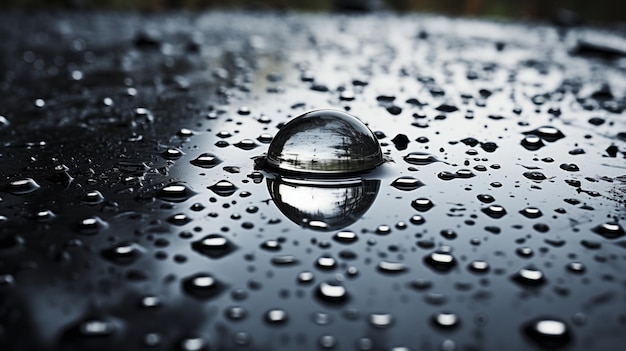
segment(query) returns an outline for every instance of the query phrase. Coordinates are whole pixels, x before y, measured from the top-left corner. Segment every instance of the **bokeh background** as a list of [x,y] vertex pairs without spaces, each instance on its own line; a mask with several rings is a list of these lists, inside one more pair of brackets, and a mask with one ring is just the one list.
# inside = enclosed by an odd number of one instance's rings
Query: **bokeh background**
[[157,11],[172,9],[202,10],[207,9],[232,9],[314,11],[340,11],[361,12],[394,11],[403,13],[417,11],[456,16],[475,16],[506,19],[555,20],[566,24],[570,23],[575,24],[583,21],[596,23],[601,22],[626,22],[626,1],[606,0],[438,0],[1,0],[0,5],[1,9],[18,8],[26,9],[55,7],[62,8],[99,9]]

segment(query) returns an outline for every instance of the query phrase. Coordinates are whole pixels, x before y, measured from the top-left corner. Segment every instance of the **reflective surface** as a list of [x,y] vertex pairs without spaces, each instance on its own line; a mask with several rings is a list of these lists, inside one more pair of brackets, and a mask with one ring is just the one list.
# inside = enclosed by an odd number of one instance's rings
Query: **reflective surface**
[[333,231],[345,228],[359,220],[372,205],[380,188],[380,180],[362,179],[358,178],[333,181],[309,180],[299,180],[282,177],[277,179],[267,178],[267,185],[268,190],[275,204],[285,216],[295,223],[308,228],[319,231]]

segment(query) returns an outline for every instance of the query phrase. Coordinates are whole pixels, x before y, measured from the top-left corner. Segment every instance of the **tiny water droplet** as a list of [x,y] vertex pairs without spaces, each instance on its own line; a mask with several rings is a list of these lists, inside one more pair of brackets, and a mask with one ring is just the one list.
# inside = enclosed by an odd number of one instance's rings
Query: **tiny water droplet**
[[82,199],[83,203],[89,204],[90,205],[94,205],[102,203],[104,200],[104,196],[97,190],[93,190],[89,191],[84,195]]
[[227,286],[208,273],[197,273],[182,280],[182,287],[185,292],[191,296],[198,299],[209,299],[218,296]]
[[91,235],[96,234],[100,232],[108,227],[108,223],[107,223],[100,218],[96,216],[91,216],[93,217],[88,217],[81,220],[78,224],[78,231],[81,233]]
[[102,257],[108,260],[117,264],[124,265],[129,265],[133,263],[139,259],[146,251],[146,249],[137,243],[125,242],[106,249],[101,252]]
[[382,329],[390,327],[393,323],[394,319],[392,315],[388,313],[371,313],[368,318],[370,325],[371,325],[376,328]]

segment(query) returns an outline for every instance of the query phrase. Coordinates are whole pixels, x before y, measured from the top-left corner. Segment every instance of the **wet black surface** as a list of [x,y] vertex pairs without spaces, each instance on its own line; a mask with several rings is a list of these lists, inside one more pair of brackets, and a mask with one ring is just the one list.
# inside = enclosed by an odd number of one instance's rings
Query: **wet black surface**
[[[339,349],[372,350],[620,349],[626,340],[626,239],[623,228],[626,185],[625,36],[620,32],[580,27],[564,30],[542,25],[511,24],[410,15],[357,17],[229,13],[140,15],[75,13],[39,14],[3,13],[1,17],[0,158],[0,348],[4,350],[241,350]],[[332,185],[256,169],[254,158],[263,155],[278,128],[297,115],[319,108],[347,109],[372,129],[389,161],[351,181]]]

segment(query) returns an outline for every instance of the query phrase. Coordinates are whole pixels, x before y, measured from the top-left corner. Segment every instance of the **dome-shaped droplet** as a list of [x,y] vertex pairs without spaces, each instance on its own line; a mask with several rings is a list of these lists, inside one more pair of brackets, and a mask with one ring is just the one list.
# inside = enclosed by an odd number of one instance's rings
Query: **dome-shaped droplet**
[[430,267],[435,270],[441,272],[448,272],[456,266],[456,259],[448,252],[443,250],[439,250],[428,255],[424,259],[425,263]]
[[220,294],[225,289],[225,285],[210,274],[206,273],[198,273],[182,280],[182,287],[185,292],[194,297],[200,299],[206,299],[214,297]]
[[280,325],[285,324],[288,320],[288,316],[286,312],[284,310],[280,309],[273,309],[266,312],[265,317],[266,322],[267,322],[273,325]]
[[176,148],[169,148],[167,149],[161,153],[162,157],[169,160],[175,160],[183,156],[184,154],[182,151]]
[[79,222],[77,228],[80,233],[92,235],[95,234],[107,228],[108,224],[100,218],[96,216],[88,217],[83,219]]
[[521,212],[519,213],[528,218],[538,218],[542,216],[543,214],[541,210],[535,207],[527,207],[520,211]]
[[394,180],[390,185],[400,190],[407,191],[415,190],[416,189],[425,185],[419,179],[409,176],[403,176]]
[[39,184],[31,178],[26,178],[12,181],[5,187],[5,191],[17,195],[21,195],[30,193],[40,188]]
[[333,304],[338,303],[343,303],[347,301],[349,297],[348,293],[344,286],[334,282],[322,282],[317,286],[316,293],[317,297],[324,302]]
[[388,313],[374,313],[369,315],[369,322],[373,327],[382,329],[390,327],[393,323],[394,319],[392,315]]
[[173,202],[181,202],[185,201],[196,194],[196,193],[187,186],[181,183],[172,183],[160,189],[157,195],[160,199]]
[[96,190],[92,190],[85,193],[85,194],[82,199],[83,203],[91,205],[94,205],[102,203],[104,201],[104,197],[100,191]]
[[281,170],[300,173],[333,174],[360,172],[374,168],[383,162],[382,152],[375,136],[359,119],[342,111],[328,110],[316,110],[304,114],[291,120],[281,128],[272,141],[268,149],[267,160],[268,165]]
[[533,151],[535,151],[541,148],[545,145],[540,137],[537,136],[532,134],[529,134],[524,137],[521,142],[521,145],[528,150]]
[[507,213],[503,206],[497,205],[491,205],[481,210],[490,217],[495,218],[499,218],[503,217]]
[[143,255],[146,250],[140,245],[136,243],[122,243],[101,251],[102,257],[114,263],[122,265],[129,265],[133,263]]
[[594,232],[608,239],[613,239],[621,237],[625,235],[625,231],[619,223],[615,222],[608,222],[599,225],[593,228]]
[[427,211],[433,207],[434,206],[433,202],[429,199],[425,198],[417,198],[411,202],[411,206],[418,211],[423,212]]
[[396,262],[388,261],[385,260],[378,263],[377,268],[379,272],[389,274],[397,274],[405,272],[409,269],[408,268],[404,263],[400,262]]
[[412,152],[403,157],[405,158],[404,159],[407,163],[415,165],[425,165],[433,163],[438,161],[438,159],[434,156],[430,154],[421,152]]
[[436,314],[432,316],[432,321],[435,326],[445,329],[449,329],[457,327],[460,323],[458,316],[456,314],[449,312],[442,312]]
[[517,282],[519,284],[527,286],[539,286],[545,284],[545,279],[543,273],[539,270],[531,266],[529,266],[519,270],[517,273],[512,276],[513,281]]
[[208,188],[218,195],[223,196],[229,196],[233,194],[238,188],[232,183],[229,181],[225,180],[221,180],[216,183]]
[[223,257],[227,255],[236,249],[236,246],[230,241],[226,238],[218,234],[210,234],[199,240],[192,243],[192,248],[201,254],[214,259]]
[[525,324],[523,331],[533,342],[546,349],[561,349],[568,344],[569,344],[572,337],[567,324],[560,320],[552,318],[538,318]]
[[341,231],[336,233],[333,237],[334,240],[340,243],[347,244],[353,243],[357,241],[358,240],[358,236],[354,232],[350,231]]
[[219,158],[212,154],[208,153],[203,153],[193,160],[190,161],[190,163],[198,167],[205,168],[212,168],[222,162]]

